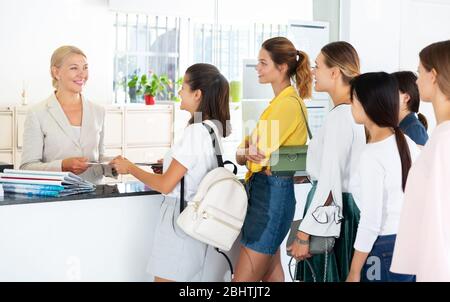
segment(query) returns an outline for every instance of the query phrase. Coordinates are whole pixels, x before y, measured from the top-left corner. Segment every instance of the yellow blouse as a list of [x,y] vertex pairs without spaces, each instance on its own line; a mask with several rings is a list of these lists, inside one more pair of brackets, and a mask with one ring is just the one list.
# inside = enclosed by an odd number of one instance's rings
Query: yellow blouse
[[283,90],[280,94],[271,101],[269,105],[262,114],[255,128],[250,136],[246,136],[240,147],[244,147],[247,140],[251,144],[256,144],[260,150],[265,153],[266,158],[263,163],[258,164],[248,161],[246,165],[248,169],[245,179],[248,181],[252,174],[262,171],[264,167],[270,168],[268,165],[271,153],[279,149],[280,146],[306,145],[307,139],[307,128],[301,107],[307,117],[307,111],[306,106],[293,86],[289,86]]

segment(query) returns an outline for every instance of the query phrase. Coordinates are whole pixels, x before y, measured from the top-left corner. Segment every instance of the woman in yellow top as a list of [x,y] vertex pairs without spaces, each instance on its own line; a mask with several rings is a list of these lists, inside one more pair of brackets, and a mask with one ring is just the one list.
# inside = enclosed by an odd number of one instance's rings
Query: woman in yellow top
[[[246,165],[248,169],[246,182],[249,198],[249,204],[246,217],[242,231],[241,248],[235,274],[234,281],[284,281],[284,273],[282,267],[279,247],[289,231],[295,212],[295,201],[293,177],[273,175],[268,162],[271,154],[282,146],[297,145],[305,145],[307,140],[307,129],[305,121],[306,113],[306,107],[303,100],[311,97],[312,85],[312,77],[309,59],[306,53],[297,50],[288,39],[281,37],[275,37],[264,42],[258,56],[258,64],[256,68],[260,83],[272,85],[275,96],[261,116],[256,127],[250,136],[246,138],[237,151],[236,158],[239,165]],[[291,78],[296,82],[297,91],[291,84]]]

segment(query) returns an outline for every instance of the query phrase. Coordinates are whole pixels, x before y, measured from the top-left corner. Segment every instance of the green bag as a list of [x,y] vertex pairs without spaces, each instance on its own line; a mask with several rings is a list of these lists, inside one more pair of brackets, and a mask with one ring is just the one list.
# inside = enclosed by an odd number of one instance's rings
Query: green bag
[[[270,170],[275,173],[273,174],[282,175],[284,174],[289,176],[294,174],[298,171],[306,171],[306,161],[308,146],[306,145],[301,145],[297,146],[281,146],[278,150],[271,154],[270,161]],[[305,120],[307,131],[309,138],[312,139],[312,135],[311,131],[309,127],[308,121],[301,105],[300,105],[302,112],[303,116]]]
[[287,172],[306,171],[306,159],[308,147],[306,144],[301,146],[285,146],[281,147],[271,155],[270,160],[270,170],[273,172],[280,172],[284,171]]

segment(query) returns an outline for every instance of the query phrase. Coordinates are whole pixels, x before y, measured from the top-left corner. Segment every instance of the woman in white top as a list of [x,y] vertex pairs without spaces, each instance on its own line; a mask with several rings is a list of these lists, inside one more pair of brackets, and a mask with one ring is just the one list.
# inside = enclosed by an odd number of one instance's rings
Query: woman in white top
[[405,201],[401,216],[397,239],[395,247],[391,270],[398,273],[415,274],[418,281],[429,282],[450,282],[450,145],[450,40],[430,44],[420,52],[419,77],[417,82],[422,100],[432,103],[436,117],[437,125],[417,160],[411,169],[405,192]]
[[101,181],[104,174],[111,176],[111,168],[104,170],[103,166],[97,165],[89,167],[88,162],[101,162],[104,154],[104,122],[105,112],[104,108],[86,100],[82,94],[82,90],[88,79],[89,74],[86,56],[81,50],[73,46],[63,46],[55,50],[51,58],[51,74],[55,92],[47,99],[28,110],[24,127],[21,169],[32,170],[63,171],[72,172],[91,182],[97,183]]
[[[353,46],[346,42],[335,42],[324,46],[316,59],[316,64],[313,71],[316,91],[329,93],[335,106],[327,116],[322,127],[317,134],[309,143],[307,159],[307,170],[313,181],[313,187],[310,191],[305,209],[305,214],[298,233],[298,240],[291,246],[293,256],[300,260],[309,257],[309,235],[340,237],[334,249],[334,253],[325,258],[325,255],[317,255],[308,260],[313,266],[316,276],[324,276],[325,260],[327,261],[327,276],[326,281],[338,281],[343,279],[347,276],[353,251],[353,244],[359,219],[359,210],[352,196],[354,189],[354,184],[351,180],[355,175],[360,153],[365,143],[365,136],[364,127],[355,123],[351,114],[350,89],[350,80],[360,73],[359,57]],[[297,272],[297,278],[306,281],[312,281],[312,275],[305,263],[300,262]],[[332,216],[328,224],[319,223],[315,217],[324,214],[331,207],[334,213],[328,212]],[[322,207],[333,199],[335,205]],[[343,219],[335,222],[335,218]],[[319,282],[324,280],[319,277]]]
[[218,137],[226,137],[230,131],[228,123],[230,117],[229,108],[229,83],[216,67],[208,64],[195,64],[187,69],[182,86],[179,94],[182,100],[180,108],[189,112],[192,116],[181,140],[174,145],[164,159],[163,174],[154,174],[146,172],[120,156],[111,162],[120,174],[131,174],[153,189],[167,195],[162,205],[155,233],[152,253],[148,269],[151,274],[155,277],[155,281],[202,281],[203,268],[208,246],[184,233],[177,225],[176,221],[180,210],[180,182],[184,176],[185,188],[185,200],[189,201],[193,199],[199,184],[207,173],[218,166],[212,143],[211,136],[207,129],[202,123],[206,123],[213,128]]
[[361,217],[354,246],[355,250],[347,280],[355,282],[364,281],[382,282],[393,281],[414,281],[414,276],[394,274],[389,271],[391,261],[403,203],[403,194],[409,170],[419,151],[418,147],[409,137],[405,136],[399,127],[399,90],[397,81],[394,76],[383,72],[363,74],[352,81],[352,111],[355,121],[360,124],[364,124],[370,135],[370,140],[361,155],[359,170],[360,193],[355,195],[360,205]]

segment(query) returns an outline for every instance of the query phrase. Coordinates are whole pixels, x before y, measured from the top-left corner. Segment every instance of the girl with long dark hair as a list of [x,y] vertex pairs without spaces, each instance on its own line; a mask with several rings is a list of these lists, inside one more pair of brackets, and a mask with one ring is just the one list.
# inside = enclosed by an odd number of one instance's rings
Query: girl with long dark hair
[[405,188],[409,170],[419,151],[417,145],[403,133],[399,126],[399,90],[397,81],[394,76],[383,72],[377,73],[367,73],[357,77],[351,82],[352,108],[352,114],[357,123],[364,124],[370,135],[369,141],[361,155],[359,170],[360,192],[356,197],[360,205],[361,217],[354,246],[355,251],[347,281],[413,281],[415,276],[395,274],[389,271],[403,203],[403,193]]

